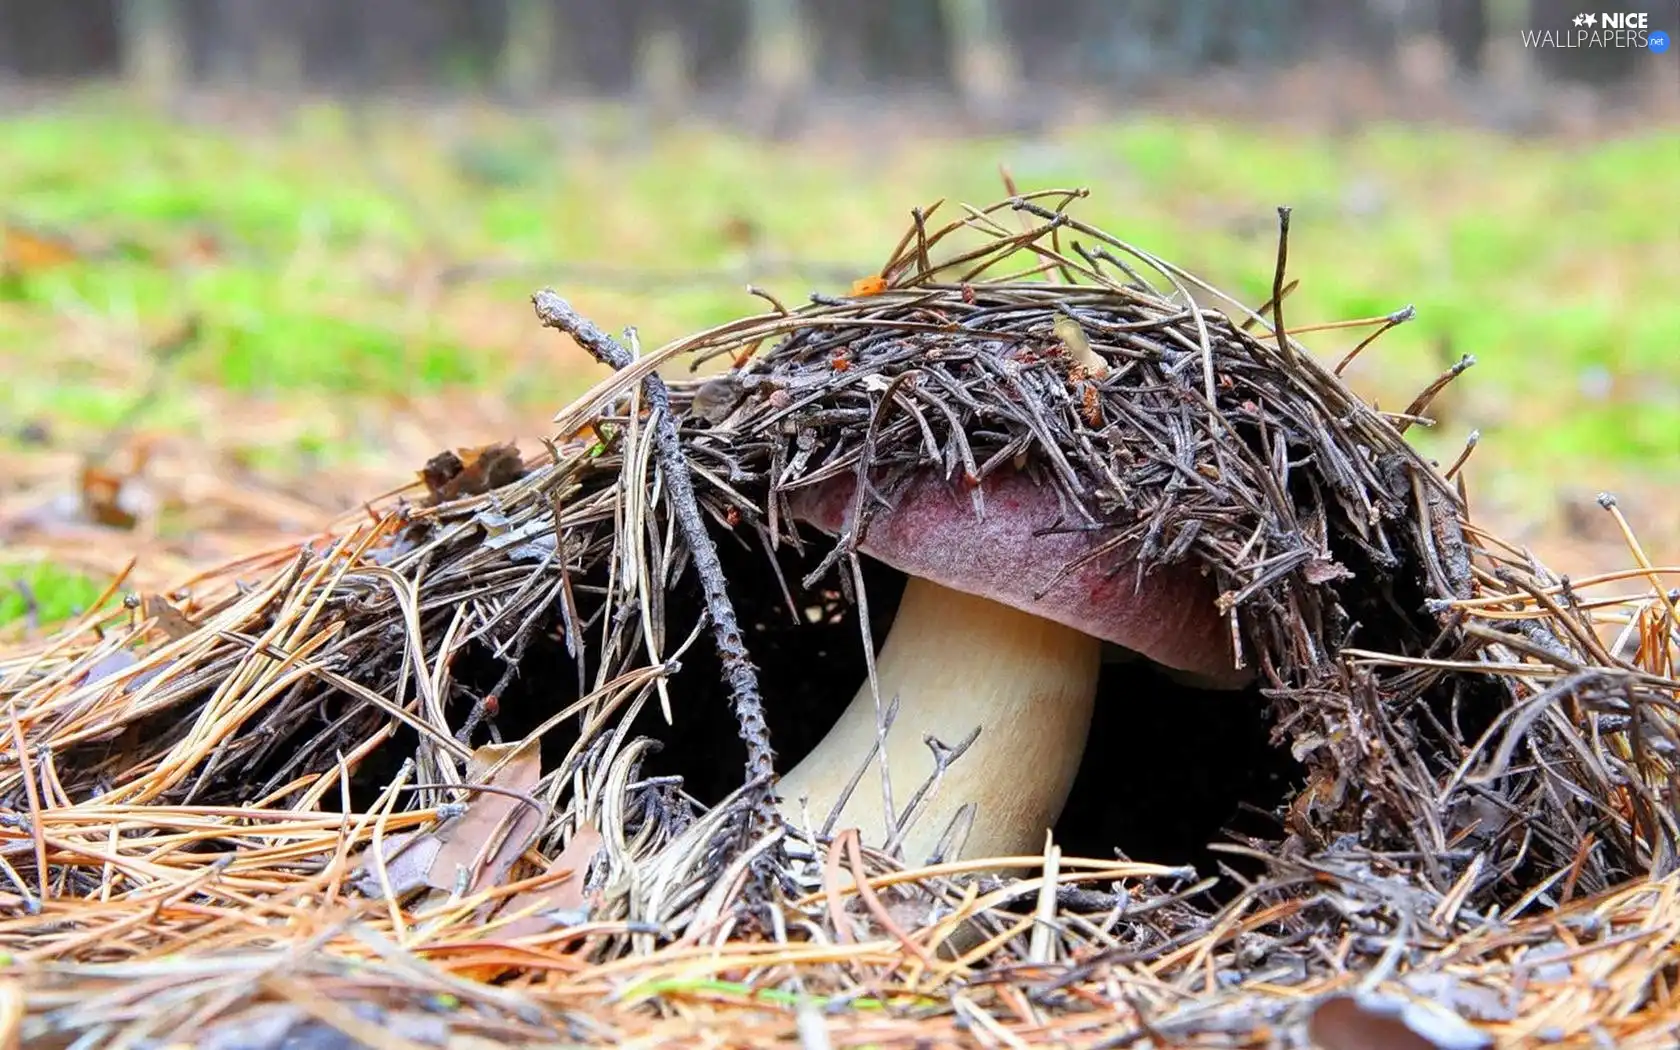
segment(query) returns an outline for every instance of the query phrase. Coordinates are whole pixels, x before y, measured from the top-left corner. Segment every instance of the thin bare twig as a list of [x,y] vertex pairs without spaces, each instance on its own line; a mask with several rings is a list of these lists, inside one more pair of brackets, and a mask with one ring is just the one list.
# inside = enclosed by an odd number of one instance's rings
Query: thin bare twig
[[[688,459],[680,440],[666,384],[656,373],[649,373],[641,382],[651,413],[669,504],[693,558],[693,567],[702,588],[716,646],[730,691],[731,701],[747,751],[745,782],[763,785],[756,807],[764,821],[774,820],[769,791],[775,772],[775,756],[770,742],[756,672],[739,626],[722,567],[696,501]],[[634,364],[633,354],[580,314],[550,289],[533,294],[533,305],[542,324],[571,336],[593,357],[617,371]]]

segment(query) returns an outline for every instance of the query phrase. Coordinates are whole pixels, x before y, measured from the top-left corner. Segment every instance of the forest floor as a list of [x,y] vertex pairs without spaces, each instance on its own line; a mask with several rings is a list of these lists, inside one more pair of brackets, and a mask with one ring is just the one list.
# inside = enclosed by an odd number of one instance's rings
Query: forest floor
[[[1474,512],[1560,569],[1579,572],[1627,565],[1627,547],[1594,496],[1611,490],[1657,561],[1680,562],[1680,136],[1670,127],[1583,140],[1385,122],[1342,131],[1146,115],[1013,136],[971,137],[933,127],[881,138],[815,132],[771,143],[700,125],[659,131],[612,109],[533,116],[468,105],[358,110],[316,103],[281,113],[159,116],[86,93],[0,119],[0,605],[0,621],[51,622],[90,600],[138,553],[130,586],[163,586],[202,565],[298,537],[408,480],[433,452],[512,438],[534,451],[553,413],[602,374],[580,350],[534,323],[527,296],[551,285],[609,331],[635,324],[646,347],[763,307],[748,282],[795,302],[811,291],[840,291],[881,265],[917,204],[994,201],[1005,165],[1022,188],[1090,186],[1081,214],[1257,306],[1271,291],[1278,204],[1294,208],[1288,271],[1302,282],[1285,306],[1291,327],[1417,308],[1417,318],[1382,337],[1346,373],[1359,392],[1392,411],[1467,353],[1477,364],[1430,408],[1436,426],[1411,434],[1444,464],[1481,432],[1467,470]],[[1302,337],[1324,360],[1337,361],[1365,332],[1345,329]]]

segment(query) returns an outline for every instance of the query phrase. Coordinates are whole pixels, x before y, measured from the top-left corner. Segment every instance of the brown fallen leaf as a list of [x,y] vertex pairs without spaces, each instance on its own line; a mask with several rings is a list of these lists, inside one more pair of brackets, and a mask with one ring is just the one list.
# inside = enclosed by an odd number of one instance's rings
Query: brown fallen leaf
[[502,908],[507,912],[518,912],[537,907],[531,914],[516,918],[500,929],[497,937],[510,939],[542,933],[558,927],[573,925],[586,921],[592,904],[586,891],[590,866],[605,844],[602,837],[592,824],[584,823],[563,850],[549,865],[548,874],[555,875],[565,871],[565,878],[539,889],[525,891],[511,897]]
[[432,457],[419,474],[426,486],[431,504],[436,504],[487,492],[518,480],[525,475],[524,461],[515,443],[507,442],[486,445],[476,448],[442,452]]
[[724,374],[705,382],[695,392],[690,408],[690,413],[714,425],[722,423],[747,396],[747,391],[738,377],[731,374]]
[[388,886],[392,897],[400,900],[419,890],[431,888],[429,877],[442,843],[435,834],[400,833],[382,839],[382,854],[385,860],[383,880],[373,860],[374,854],[371,849],[364,854],[360,866],[352,877],[357,888],[367,896],[381,896]]
[[542,811],[512,793],[529,797],[541,778],[540,741],[533,739],[518,743],[483,745],[473,751],[464,782],[483,783],[501,790],[475,793],[464,814],[437,832],[444,843],[432,865],[429,882],[436,889],[449,892],[457,887],[461,869],[470,872],[466,895],[503,882],[517,860],[534,840],[542,825]]
[[13,223],[0,225],[0,270],[25,274],[70,264],[81,259],[83,252],[68,239]]
[[144,616],[155,619],[157,627],[171,640],[178,640],[196,632],[200,628],[197,623],[176,608],[161,595],[151,594],[143,599],[142,609]]
[[1494,1045],[1491,1037],[1473,1027],[1453,1013],[1396,997],[1383,995],[1336,995],[1322,1002],[1313,1012],[1307,1026],[1308,1036],[1319,1050],[1483,1050]]
[[743,214],[732,214],[725,219],[719,231],[723,240],[732,247],[750,249],[762,241],[762,231],[758,223],[750,216]]
[[80,489],[82,510],[87,520],[108,527],[130,530],[136,526],[138,519],[133,510],[123,505],[125,478],[120,474],[102,467],[90,465],[83,468],[80,479]]
[[1330,559],[1321,557],[1309,561],[1302,571],[1307,582],[1315,585],[1338,580],[1352,578],[1353,573],[1340,563]]
[[[470,757],[464,783],[495,789],[471,792],[463,813],[424,834],[392,836],[381,851],[391,892],[400,898],[424,887],[447,895],[460,891],[463,897],[502,883],[541,829],[545,814],[531,796],[541,776],[540,742],[535,739],[517,743],[480,746]],[[364,852],[353,879],[359,891],[371,896],[383,893],[375,854],[371,850]]]
[[434,503],[440,501],[444,488],[460,475],[465,465],[460,456],[454,451],[446,450],[430,458],[419,473]]

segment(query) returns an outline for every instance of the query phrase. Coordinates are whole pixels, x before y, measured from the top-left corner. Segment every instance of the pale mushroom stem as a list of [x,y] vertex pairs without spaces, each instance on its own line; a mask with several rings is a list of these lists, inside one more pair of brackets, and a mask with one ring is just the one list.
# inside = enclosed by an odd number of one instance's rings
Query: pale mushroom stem
[[[932,800],[924,800],[903,845],[903,857],[911,865],[925,861],[962,805],[975,802],[978,811],[959,856],[969,858],[1039,853],[1047,830],[1060,814],[1082,757],[1101,664],[1101,643],[1095,636],[912,576],[875,665],[883,709],[897,694],[900,710],[884,745],[896,819],[902,820],[904,806],[936,767],[924,737],[930,735],[954,747],[980,726],[979,738],[947,771]],[[799,821],[801,796],[809,796],[809,812],[818,829],[876,741],[877,709],[870,683],[865,681],[840,719],[818,746],[779,782],[784,812]],[[861,778],[833,828],[859,827],[865,845],[881,848],[888,841],[878,755]]]

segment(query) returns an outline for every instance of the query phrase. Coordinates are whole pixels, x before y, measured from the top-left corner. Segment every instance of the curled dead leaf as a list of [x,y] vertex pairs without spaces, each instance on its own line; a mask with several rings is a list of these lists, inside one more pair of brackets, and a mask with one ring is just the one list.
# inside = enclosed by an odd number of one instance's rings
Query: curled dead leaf
[[692,414],[714,425],[723,422],[746,397],[746,390],[740,379],[734,375],[726,374],[712,379],[701,385],[695,393],[690,409]]
[[1450,1011],[1390,995],[1361,994],[1334,996],[1318,1004],[1307,1023],[1308,1036],[1319,1050],[1482,1050],[1493,1045],[1492,1038]]
[[525,475],[525,464],[516,444],[505,442],[439,453],[428,462],[419,474],[428,491],[430,504],[437,504],[484,493],[518,480]]
[[157,627],[171,640],[178,640],[194,633],[199,629],[199,625],[160,595],[150,594],[143,599],[142,609],[144,616],[155,620]]
[[133,529],[139,520],[125,490],[126,478],[117,472],[98,466],[90,465],[83,468],[80,479],[81,508],[86,519],[99,525],[127,530]]
[[499,931],[499,936],[508,939],[538,934],[559,927],[571,926],[587,921],[592,903],[587,894],[587,880],[591,865],[604,846],[604,840],[592,824],[586,823],[578,829],[568,844],[549,866],[547,873],[561,880],[542,888],[524,891],[510,898],[504,906],[503,912],[515,913],[535,908],[531,913],[514,919]]
[[472,792],[461,815],[442,821],[434,830],[413,836],[392,836],[378,857],[370,850],[363,855],[353,879],[364,894],[377,895],[384,890],[377,870],[382,857],[391,891],[399,898],[422,888],[467,896],[503,883],[518,860],[538,835],[547,814],[531,795],[541,778],[540,741],[533,739],[514,743],[485,745],[474,750],[463,783],[494,789]]
[[353,878],[357,888],[367,896],[383,895],[387,887],[394,898],[401,899],[419,890],[430,887],[429,876],[443,843],[435,834],[404,833],[387,837],[381,842],[384,872],[382,877],[372,849],[367,852]]
[[435,889],[452,890],[459,884],[459,871],[471,873],[465,892],[469,894],[501,883],[540,830],[544,813],[529,797],[541,779],[540,741],[533,739],[516,743],[483,745],[475,750],[468,764],[466,783],[483,783],[500,790],[475,794],[464,814],[445,829],[444,845],[432,867],[431,880]]
[[1315,558],[1307,563],[1303,570],[1303,575],[1307,582],[1315,585],[1353,577],[1352,572],[1336,561],[1326,558]]

